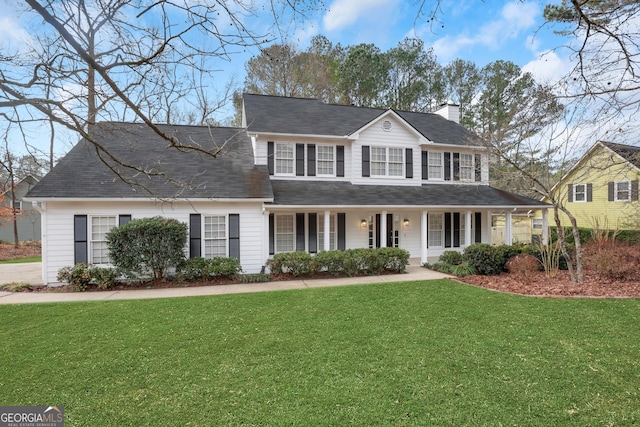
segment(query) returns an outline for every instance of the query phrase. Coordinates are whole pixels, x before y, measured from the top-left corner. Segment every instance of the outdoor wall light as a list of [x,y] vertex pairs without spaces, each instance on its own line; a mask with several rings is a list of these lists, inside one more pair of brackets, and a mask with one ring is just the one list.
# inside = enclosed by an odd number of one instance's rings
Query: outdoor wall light
[[406,217],[403,221],[404,226],[407,227],[408,227],[410,223],[409,219],[406,219]]
[[361,227],[365,228],[367,225],[367,220],[363,219],[361,221]]

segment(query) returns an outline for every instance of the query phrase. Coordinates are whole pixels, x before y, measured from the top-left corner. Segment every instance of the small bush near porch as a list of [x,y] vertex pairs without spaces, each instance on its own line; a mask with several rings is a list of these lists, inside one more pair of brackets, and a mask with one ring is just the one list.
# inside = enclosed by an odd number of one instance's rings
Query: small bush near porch
[[640,299],[545,299],[508,295],[443,280],[427,282],[397,283],[210,297],[0,306],[4,326],[0,332],[0,401],[14,405],[62,405],[65,409],[65,426],[203,425],[504,425],[537,426],[635,425],[640,423],[640,331],[639,327]]

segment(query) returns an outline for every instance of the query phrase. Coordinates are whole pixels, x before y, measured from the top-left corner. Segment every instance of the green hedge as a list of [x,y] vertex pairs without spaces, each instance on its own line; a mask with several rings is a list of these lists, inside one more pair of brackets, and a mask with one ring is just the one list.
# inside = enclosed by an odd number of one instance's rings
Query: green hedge
[[294,277],[314,275],[320,272],[325,272],[333,276],[342,275],[354,276],[362,274],[369,275],[380,274],[387,271],[397,273],[404,273],[409,262],[409,254],[407,250],[396,248],[381,248],[377,249],[359,248],[358,249],[323,251],[314,256],[304,252],[291,252],[276,254],[268,263],[271,274],[289,274]]
[[210,259],[199,257],[196,257],[185,260],[178,268],[178,272],[186,281],[206,280],[213,277],[221,277],[236,278],[242,271],[239,260],[235,258],[217,257]]

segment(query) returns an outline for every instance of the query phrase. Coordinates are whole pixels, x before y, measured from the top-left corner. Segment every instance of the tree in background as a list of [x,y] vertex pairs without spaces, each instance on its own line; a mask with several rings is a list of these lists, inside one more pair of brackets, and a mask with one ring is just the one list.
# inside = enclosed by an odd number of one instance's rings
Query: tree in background
[[388,75],[389,85],[384,107],[398,110],[420,112],[429,112],[438,104],[444,100],[445,81],[442,75],[442,68],[438,63],[432,49],[425,50],[423,41],[416,38],[405,38],[397,47],[390,49],[387,53],[389,64],[389,70]]
[[473,62],[460,59],[456,59],[443,67],[443,80],[445,85],[444,98],[453,102],[460,106],[460,122],[464,127],[473,128],[474,122],[469,112],[475,97],[480,91],[482,79],[479,68]]
[[[236,1],[192,2],[156,1],[148,4],[130,0],[71,0],[62,2],[25,0],[24,16],[32,19],[31,24],[38,27],[38,36],[32,38],[30,52],[0,51],[0,116],[9,123],[24,124],[31,121],[49,122],[65,128],[93,143],[100,156],[125,167],[135,174],[146,172],[107,151],[91,137],[91,127],[99,120],[141,121],[166,140],[169,148],[179,150],[185,147],[174,135],[164,133],[153,121],[178,120],[182,115],[174,114],[176,102],[185,100],[196,108],[208,107],[210,113],[218,103],[205,100],[208,94],[202,85],[204,80],[212,81],[218,61],[227,61],[233,53],[270,41],[267,27],[264,34],[255,32],[244,21],[264,6],[273,13],[274,23],[283,12],[296,16],[306,8],[316,7],[316,2],[273,0],[261,5]],[[224,145],[221,141],[214,150],[201,150],[215,157]],[[189,118],[189,112],[180,112]],[[200,113],[192,117],[203,117]]]
[[389,85],[387,77],[390,69],[388,58],[379,48],[372,44],[362,44],[348,47],[343,61],[338,68],[338,89],[340,93],[340,104],[360,106],[375,107],[382,105],[381,95],[387,92]]

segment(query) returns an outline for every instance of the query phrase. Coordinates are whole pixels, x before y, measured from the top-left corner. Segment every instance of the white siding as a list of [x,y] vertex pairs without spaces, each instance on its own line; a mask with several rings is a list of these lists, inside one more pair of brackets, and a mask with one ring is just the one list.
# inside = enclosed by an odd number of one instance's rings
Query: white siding
[[[421,166],[420,141],[418,136],[407,128],[409,127],[404,123],[391,116],[386,116],[381,119],[373,123],[367,128],[359,134],[359,137],[353,145],[352,150],[351,167],[351,181],[355,184],[400,185],[421,185]],[[413,151],[413,179],[408,179],[404,177],[362,177],[362,146],[372,146],[402,148],[402,149],[411,148]],[[388,120],[391,124],[391,129],[388,131],[383,130],[382,123]]]
[[244,273],[258,273],[265,262],[261,236],[267,233],[263,228],[261,203],[176,202],[172,203],[150,202],[47,202],[43,218],[43,282],[49,284],[57,283],[57,273],[59,269],[74,264],[74,215],[118,215],[131,214],[133,219],[156,216],[169,217],[188,224],[190,214],[195,213],[208,215],[236,213],[240,215],[240,261]]

